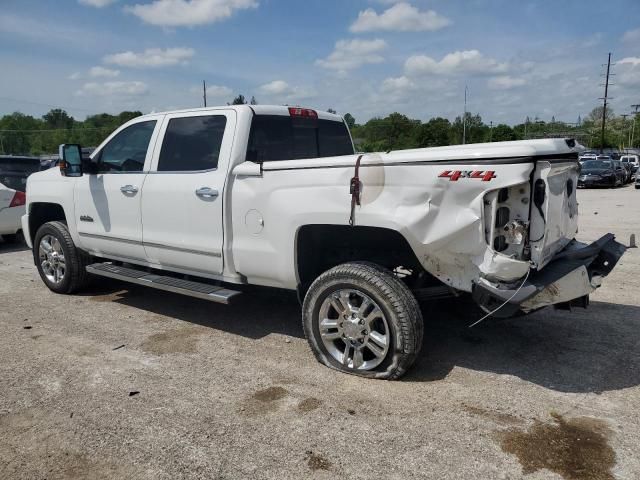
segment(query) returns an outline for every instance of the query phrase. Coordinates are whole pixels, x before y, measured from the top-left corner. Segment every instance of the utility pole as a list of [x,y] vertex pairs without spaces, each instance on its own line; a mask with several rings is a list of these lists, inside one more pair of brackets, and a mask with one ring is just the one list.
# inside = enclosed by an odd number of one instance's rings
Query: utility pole
[[[622,126],[623,132],[626,125],[626,120],[629,115],[630,117],[630,114],[623,114],[619,115],[621,116],[623,120]],[[624,151],[624,132],[622,136],[623,140],[622,145]],[[628,137],[630,141],[630,134],[631,128],[629,131],[629,135]]]
[[493,121],[490,121],[490,137],[489,142],[492,142],[492,135]]
[[636,122],[640,108],[640,104],[635,104],[630,106],[635,109],[634,110],[634,118],[632,126],[630,142],[629,144],[630,148],[633,148],[633,145],[635,133],[635,128]]
[[467,103],[467,94],[468,88],[467,90],[467,85],[465,85],[464,98],[464,104],[463,125],[463,138],[462,145],[466,144],[466,123]]
[[204,106],[206,109],[207,105],[206,86],[206,83],[204,79],[203,81],[203,100]]
[[605,89],[604,97],[602,98],[603,102],[602,124],[601,135],[601,154],[604,150],[605,137],[606,115],[609,83],[611,62],[611,53],[609,53],[608,56],[607,70],[606,74]]

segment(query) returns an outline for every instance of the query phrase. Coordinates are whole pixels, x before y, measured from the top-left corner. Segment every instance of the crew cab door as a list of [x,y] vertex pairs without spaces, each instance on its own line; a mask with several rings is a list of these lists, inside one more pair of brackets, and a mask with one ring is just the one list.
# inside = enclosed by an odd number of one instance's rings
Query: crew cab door
[[215,110],[215,111],[172,114],[165,116],[159,142],[160,147],[154,157],[152,168],[145,182],[142,199],[143,242],[148,261],[159,268],[176,269],[198,273],[204,276],[220,274],[223,269],[223,193],[227,176],[236,121],[236,113],[232,110]]
[[145,261],[145,253],[142,244],[142,229],[140,209],[141,191],[148,171],[151,165],[154,144],[159,132],[162,116],[152,117],[148,116],[118,129],[92,157],[94,173],[85,172],[76,182],[74,196],[76,223],[81,247],[94,254],[119,257],[132,260]]

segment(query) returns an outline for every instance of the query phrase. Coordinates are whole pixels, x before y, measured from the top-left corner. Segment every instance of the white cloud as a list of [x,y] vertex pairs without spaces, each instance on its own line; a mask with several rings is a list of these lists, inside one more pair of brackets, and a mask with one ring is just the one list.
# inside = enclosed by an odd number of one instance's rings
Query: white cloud
[[224,86],[215,85],[211,85],[206,87],[207,95],[211,97],[217,98],[231,96],[233,92],[231,88]]
[[617,62],[618,67],[616,81],[619,85],[630,87],[636,87],[640,86],[640,57],[626,57]]
[[506,75],[494,77],[488,80],[487,84],[490,89],[495,90],[507,90],[522,86],[527,83],[524,78],[514,77]]
[[400,77],[391,77],[384,80],[381,88],[383,92],[400,92],[408,90],[414,88],[415,86],[414,82],[404,75]]
[[450,20],[432,10],[422,11],[407,3],[401,2],[394,5],[381,14],[370,8],[360,12],[355,22],[351,25],[350,30],[356,33],[380,30],[393,31],[434,31],[445,27],[451,24]]
[[580,46],[584,48],[590,48],[600,44],[604,35],[600,32],[597,32],[589,36],[584,40],[582,42]]
[[102,8],[107,6],[113,3],[118,0],[77,0],[80,4],[97,8]]
[[272,98],[283,100],[301,100],[313,97],[317,94],[313,89],[304,87],[292,86],[284,80],[275,80],[259,87],[258,89],[260,93]]
[[255,8],[259,5],[256,0],[155,0],[150,3],[127,6],[125,10],[137,16],[145,22],[153,25],[169,27],[190,26],[204,25],[222,21],[231,17],[235,10],[241,10]]
[[[206,89],[208,98],[220,99],[224,97],[229,97],[233,94],[233,90],[227,86],[215,85],[208,85]],[[202,85],[198,86],[190,87],[190,93],[202,95]]]
[[80,96],[99,96],[103,97],[108,96],[137,96],[146,94],[148,90],[148,86],[144,82],[136,81],[125,82],[117,81],[107,82],[102,83],[94,82],[85,83],[81,89],[76,94]]
[[640,28],[632,30],[630,30],[624,33],[622,40],[623,42],[634,43],[640,42]]
[[99,66],[93,66],[89,71],[89,76],[94,77],[102,77],[113,78],[119,76],[120,72],[119,70],[114,70]]
[[141,68],[148,67],[154,68],[159,67],[171,66],[179,64],[186,64],[188,60],[194,56],[195,52],[192,48],[169,48],[165,49],[154,48],[147,49],[143,52],[135,52],[129,51],[108,55],[103,58],[104,62],[108,64],[113,64],[125,67]]
[[630,65],[631,67],[635,67],[640,65],[640,57],[627,57],[618,61],[617,63],[621,65]]
[[387,46],[386,42],[380,39],[370,40],[356,40],[341,40],[336,43],[334,50],[327,58],[316,60],[316,65],[329,69],[340,71],[344,71],[354,69],[366,64],[370,64],[381,63],[384,59],[380,54]]
[[263,85],[258,88],[262,93],[278,95],[282,94],[288,91],[290,87],[286,81],[280,80],[275,80],[271,82]]
[[483,75],[505,73],[509,68],[508,63],[501,63],[494,59],[486,57],[476,50],[470,50],[466,51],[458,51],[447,54],[442,60],[437,61],[430,57],[423,55],[410,56],[405,63],[405,72],[409,75],[417,76],[420,75],[430,75],[472,74]]
[[67,77],[70,80],[77,80],[81,78],[81,76],[82,76],[80,72],[74,72]]

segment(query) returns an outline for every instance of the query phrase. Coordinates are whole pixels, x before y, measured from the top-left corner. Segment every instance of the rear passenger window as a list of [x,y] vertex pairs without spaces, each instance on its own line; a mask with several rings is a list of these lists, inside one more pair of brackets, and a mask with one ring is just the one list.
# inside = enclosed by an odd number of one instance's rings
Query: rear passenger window
[[171,119],[166,130],[161,149],[158,167],[158,171],[199,171],[217,169],[219,156],[226,124],[226,117],[222,115],[211,115]]
[[303,159],[348,155],[354,154],[354,149],[348,130],[344,122],[312,118],[300,118],[281,115],[255,115],[252,122],[246,160],[257,162]]

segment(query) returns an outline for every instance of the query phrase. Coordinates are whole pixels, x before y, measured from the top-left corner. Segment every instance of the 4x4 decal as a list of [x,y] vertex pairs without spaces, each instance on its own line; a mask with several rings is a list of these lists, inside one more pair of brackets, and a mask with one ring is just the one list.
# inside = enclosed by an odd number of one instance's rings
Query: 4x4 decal
[[446,170],[439,174],[438,178],[448,178],[452,181],[458,181],[458,179],[463,178],[479,179],[482,181],[490,181],[497,176],[494,171],[454,171]]

